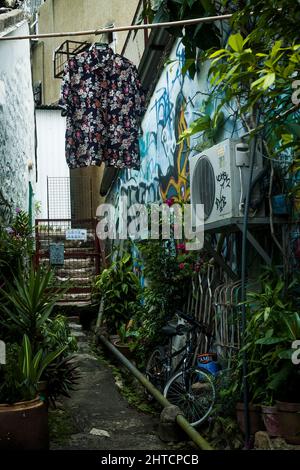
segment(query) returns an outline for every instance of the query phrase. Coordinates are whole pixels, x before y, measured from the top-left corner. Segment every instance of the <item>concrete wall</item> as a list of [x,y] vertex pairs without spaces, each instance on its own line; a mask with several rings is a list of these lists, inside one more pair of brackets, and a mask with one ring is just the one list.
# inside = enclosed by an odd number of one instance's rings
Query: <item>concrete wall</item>
[[[23,41],[0,42],[0,205],[0,212],[9,218],[10,210],[14,211],[17,206],[28,211],[29,198],[28,191],[30,180],[34,187],[35,179],[35,170],[34,166],[35,156],[35,132],[34,105],[32,89],[30,53],[29,41]],[[20,24],[14,25],[14,19],[17,23],[22,18],[17,10],[4,15],[0,15],[0,32],[2,21],[6,21],[7,27],[0,35],[28,35],[28,24],[24,21]],[[30,162],[34,165],[31,171],[27,166]],[[10,21],[4,19],[7,15],[11,16]]]
[[[138,4],[138,0],[109,0],[47,0],[41,7],[38,14],[38,29],[40,33],[55,32],[90,30],[104,27],[109,24],[124,25],[131,24],[135,12]],[[67,39],[92,42],[96,40],[101,41],[101,36],[96,36],[87,36],[46,39],[37,43],[33,49],[33,74],[34,82],[42,81],[43,87],[43,104],[52,104],[58,101],[60,88],[60,79],[53,79],[53,51]],[[119,32],[116,38],[116,52],[121,53],[128,32]]]

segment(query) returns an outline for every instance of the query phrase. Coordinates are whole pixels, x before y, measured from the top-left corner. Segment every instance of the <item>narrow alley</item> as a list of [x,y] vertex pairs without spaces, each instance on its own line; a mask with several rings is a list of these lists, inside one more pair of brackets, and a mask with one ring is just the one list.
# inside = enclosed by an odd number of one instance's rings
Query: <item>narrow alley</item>
[[[58,403],[58,408],[53,414],[61,417],[54,425],[54,430],[53,440],[50,445],[51,450],[166,450],[191,452],[196,450],[196,446],[182,433],[182,442],[170,443],[163,442],[158,436],[159,416],[159,410],[156,415],[143,413],[129,405],[128,401],[122,396],[116,384],[116,380],[108,363],[99,358],[95,353],[88,335],[83,331],[78,323],[70,322],[71,327],[78,342],[78,352],[74,355],[74,359],[79,366],[80,378],[78,386],[70,399],[66,399],[62,403]],[[59,443],[60,436],[56,432],[59,422],[65,423],[69,433],[63,432],[63,442]]]
[[6,453],[42,465],[66,455],[68,467],[81,456],[84,467],[99,470],[89,459],[102,465],[102,458],[111,452],[138,460],[139,455],[175,455],[174,465],[191,463],[202,467],[232,463],[234,458],[260,464],[266,450],[268,467],[281,454],[284,463],[300,445],[300,0],[0,0],[0,456]]

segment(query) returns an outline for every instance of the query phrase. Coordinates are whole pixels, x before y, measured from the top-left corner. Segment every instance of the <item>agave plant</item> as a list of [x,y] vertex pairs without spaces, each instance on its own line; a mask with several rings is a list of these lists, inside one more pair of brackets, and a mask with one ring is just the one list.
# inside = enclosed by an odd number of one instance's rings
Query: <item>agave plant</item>
[[53,282],[54,275],[52,271],[43,271],[39,268],[36,272],[32,267],[27,278],[24,278],[20,273],[14,278],[14,282],[8,286],[8,291],[0,289],[1,295],[4,301],[0,306],[0,323],[11,336],[22,338],[25,333],[28,336],[34,348],[42,337],[41,334],[42,328],[52,312],[54,305],[62,294],[62,290],[59,295],[54,295],[51,289]]
[[27,335],[25,333],[21,345],[16,344],[8,346],[9,352],[7,362],[0,371],[0,402],[9,403],[13,403],[17,401],[21,401],[34,399],[38,394],[39,382],[45,378],[46,369],[58,358],[64,353],[65,347],[56,350],[47,354],[41,347],[35,354],[33,351],[32,345]]
[[34,354],[28,335],[24,334],[22,345],[19,351],[17,369],[24,393],[25,398],[34,398],[37,393],[38,385],[45,370],[51,363],[63,353],[66,347],[60,348],[59,350],[53,351],[47,354],[40,348],[36,354]]

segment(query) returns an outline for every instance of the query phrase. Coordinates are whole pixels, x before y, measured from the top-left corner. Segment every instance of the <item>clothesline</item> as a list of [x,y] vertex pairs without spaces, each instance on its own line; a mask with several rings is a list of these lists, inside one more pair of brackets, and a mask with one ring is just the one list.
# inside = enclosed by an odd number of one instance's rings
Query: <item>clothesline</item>
[[34,35],[12,36],[4,36],[0,37],[0,41],[18,40],[37,39],[43,39],[59,37],[75,36],[94,35],[102,34],[108,32],[134,31],[139,30],[148,29],[163,28],[175,26],[184,26],[202,23],[206,23],[220,21],[224,21],[229,19],[234,15],[230,14],[224,14],[226,15],[221,15],[191,19],[169,22],[156,23],[125,26],[116,27],[110,28],[105,28],[93,30],[70,32],[48,33],[38,34]]

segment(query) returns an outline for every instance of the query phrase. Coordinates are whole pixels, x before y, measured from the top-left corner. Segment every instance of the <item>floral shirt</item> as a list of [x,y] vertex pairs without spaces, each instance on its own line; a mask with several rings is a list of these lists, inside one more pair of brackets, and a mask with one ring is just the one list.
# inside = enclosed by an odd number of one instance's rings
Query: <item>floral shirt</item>
[[108,46],[103,49],[95,46],[89,50],[69,59],[65,66],[61,89],[61,95],[59,104],[67,118],[66,137],[66,158],[69,168],[75,168],[93,165],[100,165],[104,161],[106,165],[121,168],[139,168],[140,158],[138,137],[141,120],[144,112],[145,99],[138,76],[136,67],[127,59],[115,53]]

